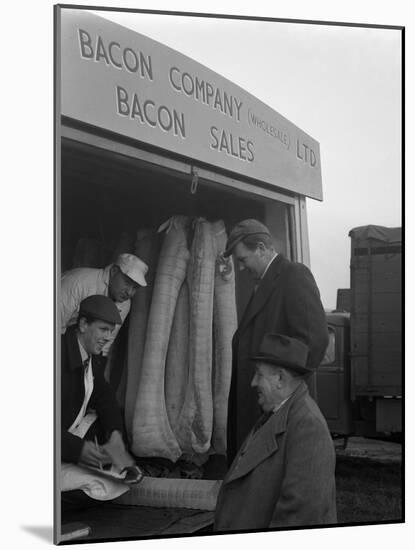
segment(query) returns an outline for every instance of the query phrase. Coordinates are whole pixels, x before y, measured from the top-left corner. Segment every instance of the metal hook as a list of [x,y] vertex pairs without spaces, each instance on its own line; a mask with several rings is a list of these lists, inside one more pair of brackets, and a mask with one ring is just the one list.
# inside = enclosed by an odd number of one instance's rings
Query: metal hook
[[191,194],[196,194],[198,185],[198,174],[196,170],[194,169],[192,169],[192,180],[190,190]]

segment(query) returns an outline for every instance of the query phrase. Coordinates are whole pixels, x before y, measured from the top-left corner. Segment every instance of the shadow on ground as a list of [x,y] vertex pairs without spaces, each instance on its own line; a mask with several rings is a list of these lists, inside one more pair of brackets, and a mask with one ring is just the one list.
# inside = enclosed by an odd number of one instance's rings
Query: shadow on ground
[[53,526],[20,526],[23,530],[33,535],[42,540],[52,544],[53,542]]

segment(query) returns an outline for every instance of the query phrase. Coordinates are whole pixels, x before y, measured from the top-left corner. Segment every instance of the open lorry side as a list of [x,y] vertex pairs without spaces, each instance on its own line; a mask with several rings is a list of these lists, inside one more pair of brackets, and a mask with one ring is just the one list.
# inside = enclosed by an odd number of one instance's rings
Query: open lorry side
[[[256,218],[268,226],[279,252],[291,260],[309,264],[306,197],[323,200],[319,143],[287,119],[232,82],[193,60],[150,38],[84,10],[67,9],[56,6],[57,31],[58,89],[55,108],[60,115],[56,130],[57,187],[56,198],[57,228],[57,276],[75,267],[102,268],[112,262],[116,252],[134,252],[138,236],[147,231],[154,232],[174,216],[205,219],[210,223],[223,222],[227,232],[243,218]],[[206,527],[208,510],[193,510],[191,518],[181,502],[173,506],[165,498],[164,507],[140,506],[130,509],[101,511],[70,518],[61,515],[59,485],[55,484],[55,541],[59,540],[62,521],[86,521],[92,525],[91,539],[169,535],[173,533],[187,534]],[[114,344],[108,378],[118,395],[121,409],[129,378],[124,376],[131,313],[120,331]],[[242,315],[253,289],[253,282],[247,273],[237,271],[235,275],[235,302],[238,318]],[[226,470],[226,456],[212,453],[203,469],[204,479],[221,480]],[[173,463],[168,468],[160,467],[167,481],[178,486],[181,475]],[[56,479],[61,474],[60,445],[55,446]],[[56,389],[57,415],[59,419],[60,390],[58,366]],[[155,268],[149,270],[147,290],[153,287]],[[152,449],[150,459],[158,460],[160,451]],[[252,396],[240,394],[236,398],[243,403]],[[57,322],[55,337],[60,342],[60,328]],[[56,348],[56,365],[60,360],[59,344]],[[56,307],[58,312],[60,295],[58,287]],[[57,421],[56,441],[61,440]]]

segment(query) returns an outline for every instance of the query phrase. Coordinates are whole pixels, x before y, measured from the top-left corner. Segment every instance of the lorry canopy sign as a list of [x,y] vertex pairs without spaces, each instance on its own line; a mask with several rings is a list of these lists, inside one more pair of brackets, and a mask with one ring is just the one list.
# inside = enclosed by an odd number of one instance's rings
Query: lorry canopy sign
[[85,11],[65,9],[61,11],[61,97],[62,115],[102,128],[198,161],[265,182],[286,190],[320,200],[322,196],[321,172],[319,144],[313,139],[278,113],[235,84],[186,56],[147,37]]

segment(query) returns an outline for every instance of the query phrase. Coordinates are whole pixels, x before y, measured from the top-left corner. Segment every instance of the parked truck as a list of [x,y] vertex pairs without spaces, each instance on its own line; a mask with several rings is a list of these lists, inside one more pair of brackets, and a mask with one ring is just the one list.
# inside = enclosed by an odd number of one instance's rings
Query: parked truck
[[402,277],[402,243],[401,228],[389,228],[372,225],[353,228],[348,234],[351,238],[350,289],[338,289],[336,310],[327,313],[329,332],[329,344],[324,358],[319,368],[317,378],[317,396],[318,402],[328,422],[331,432],[336,436],[360,435],[369,437],[400,436],[402,429],[402,319],[401,311],[402,301],[401,285]]

